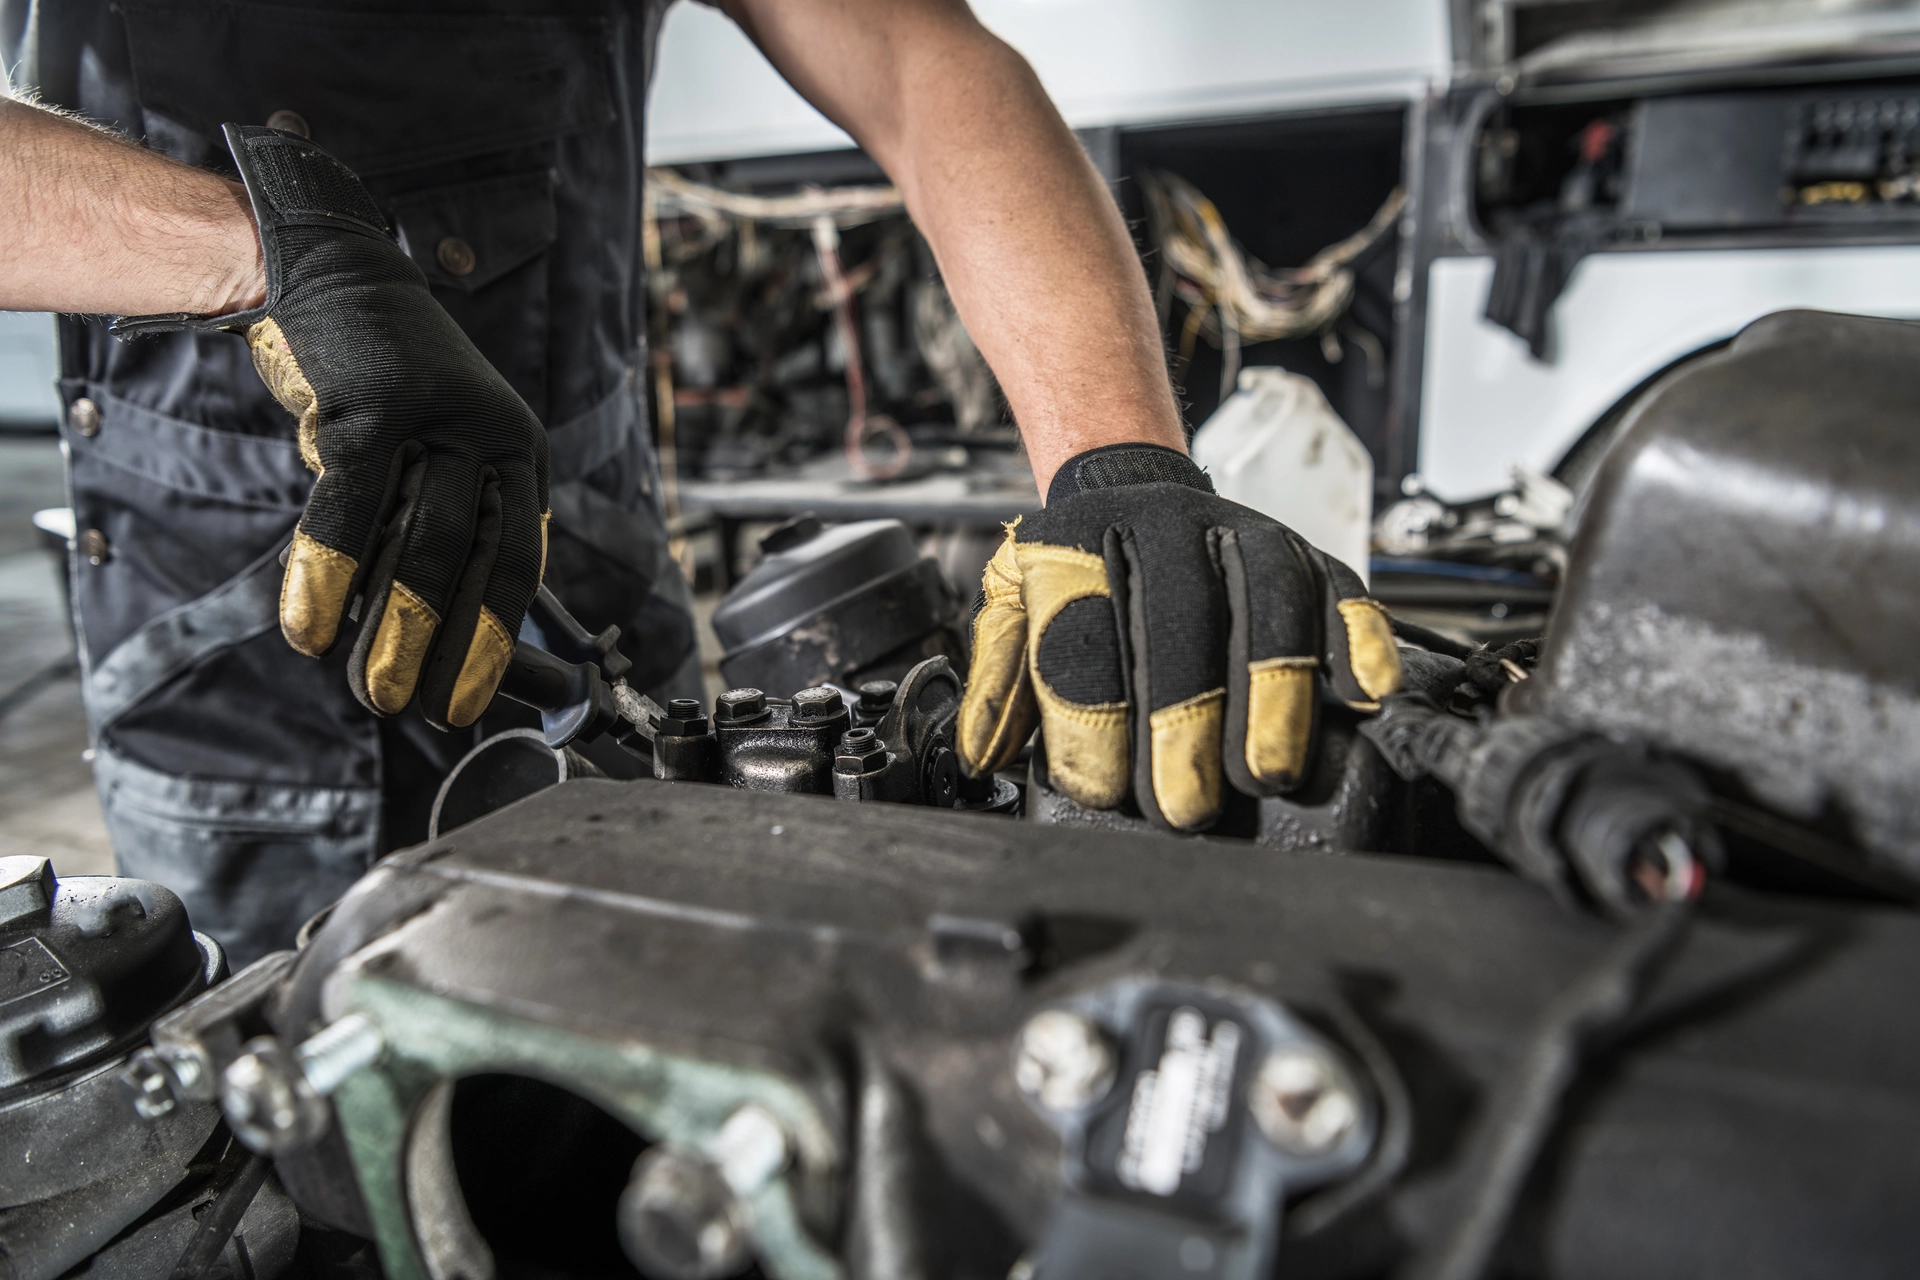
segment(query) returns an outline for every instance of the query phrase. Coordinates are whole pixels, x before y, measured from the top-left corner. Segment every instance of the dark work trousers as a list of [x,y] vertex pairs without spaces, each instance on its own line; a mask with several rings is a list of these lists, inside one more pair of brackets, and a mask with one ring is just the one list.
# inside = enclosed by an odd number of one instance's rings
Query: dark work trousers
[[[636,685],[666,694],[699,692],[686,586],[668,555],[642,389],[645,323],[640,253],[642,100],[662,3],[354,3],[324,9],[240,0],[0,0],[0,35],[26,44],[1,50],[24,87],[184,162],[232,173],[218,127],[229,121],[304,131],[360,173],[446,308],[549,427],[553,479],[548,584],[589,629],[621,625]],[[290,943],[301,922],[337,897],[385,851],[423,838],[435,787],[477,735],[434,731],[414,711],[382,721],[354,701],[343,673],[352,633],[320,661],[294,654],[278,632],[279,561],[313,481],[297,455],[293,419],[266,394],[238,334],[177,333],[120,342],[95,321],[64,320],[62,362],[71,499],[81,539],[71,572],[99,792],[122,874],[159,881],[183,896],[196,926],[224,943],[236,965]]]

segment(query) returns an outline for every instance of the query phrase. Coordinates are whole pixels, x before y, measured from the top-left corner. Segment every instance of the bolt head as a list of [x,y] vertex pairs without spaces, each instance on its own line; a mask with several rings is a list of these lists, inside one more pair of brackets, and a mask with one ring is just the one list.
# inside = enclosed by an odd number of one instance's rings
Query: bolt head
[[1265,1138],[1279,1149],[1302,1156],[1323,1155],[1333,1150],[1360,1124],[1361,1108],[1356,1088],[1347,1073],[1322,1052],[1304,1047],[1291,1047],[1268,1054],[1250,1087],[1249,1106],[1254,1119]]
[[959,781],[958,758],[952,750],[944,746],[938,746],[930,753],[927,761],[925,782],[928,803],[934,807],[952,808],[957,798]]
[[741,688],[726,691],[716,700],[715,719],[723,723],[754,720],[766,712],[766,700],[762,690],[751,688]]
[[1020,1031],[1016,1044],[1014,1075],[1019,1088],[1042,1106],[1053,1111],[1074,1110],[1095,1103],[1111,1089],[1116,1073],[1116,1056],[1104,1033],[1086,1016],[1062,1010],[1045,1010],[1031,1017]]
[[660,1143],[640,1155],[618,1204],[616,1221],[619,1240],[626,1255],[643,1274],[663,1280],[717,1280],[741,1272],[751,1260],[750,1239],[744,1211],[717,1167],[692,1152]]
[[262,1154],[278,1155],[306,1148],[323,1136],[331,1119],[327,1105],[313,1089],[287,1050],[271,1037],[260,1037],[248,1042],[223,1074],[220,1096],[222,1111],[234,1133],[249,1149]]
[[829,719],[844,712],[844,703],[839,693],[831,688],[816,687],[803,690],[794,695],[793,702],[795,718],[801,721],[813,721]]

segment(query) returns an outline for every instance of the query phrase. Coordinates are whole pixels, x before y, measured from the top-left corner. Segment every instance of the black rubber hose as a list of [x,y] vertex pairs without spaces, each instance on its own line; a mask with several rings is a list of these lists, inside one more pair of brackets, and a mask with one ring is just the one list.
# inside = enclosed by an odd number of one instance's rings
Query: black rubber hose
[[1621,933],[1589,970],[1550,1003],[1535,1028],[1516,1067],[1493,1098],[1493,1107],[1476,1139],[1462,1183],[1472,1197],[1456,1220],[1402,1272],[1404,1280],[1479,1280],[1506,1231],[1509,1218],[1557,1118],[1562,1099],[1578,1077],[1587,1049],[1603,1034],[1617,1027],[1635,1010],[1647,981],[1680,941],[1691,918],[1691,903],[1659,903],[1650,907]]
[[269,1158],[253,1154],[218,1194],[201,1217],[196,1232],[171,1273],[171,1280],[200,1280],[213,1268],[263,1184],[271,1168]]

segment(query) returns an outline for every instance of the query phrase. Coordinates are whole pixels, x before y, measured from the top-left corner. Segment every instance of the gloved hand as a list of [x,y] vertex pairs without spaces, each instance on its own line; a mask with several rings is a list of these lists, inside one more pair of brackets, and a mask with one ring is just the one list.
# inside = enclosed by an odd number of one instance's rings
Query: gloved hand
[[292,542],[280,602],[281,629],[295,650],[317,657],[333,647],[350,604],[361,596],[360,629],[349,662],[349,682],[360,701],[378,714],[395,714],[417,694],[428,720],[443,727],[465,727],[487,707],[506,667],[520,623],[544,571],[548,506],[548,445],[541,423],[430,294],[424,274],[394,242],[373,199],[347,167],[303,138],[266,128],[226,125],[225,133],[257,218],[268,283],[267,301],[256,311],[206,319],[155,317],[119,323],[119,332],[167,327],[244,328],[258,371],[279,402],[297,417],[301,456],[319,476]]
[[973,656],[957,732],[961,762],[975,777],[1008,764],[1038,723],[1043,730],[1050,783],[1084,808],[1113,809],[1132,791],[1142,812],[1163,826],[1190,831],[1211,823],[1224,805],[1223,775],[1248,795],[1277,795],[1300,783],[1315,730],[1315,672],[1323,668],[1340,698],[1363,709],[1400,687],[1402,672],[1388,617],[1349,567],[1316,550],[1276,521],[1216,496],[1203,472],[1181,453],[1154,445],[1118,445],[1078,454],[1054,477],[1045,509],[1014,523],[986,570],[974,621]]

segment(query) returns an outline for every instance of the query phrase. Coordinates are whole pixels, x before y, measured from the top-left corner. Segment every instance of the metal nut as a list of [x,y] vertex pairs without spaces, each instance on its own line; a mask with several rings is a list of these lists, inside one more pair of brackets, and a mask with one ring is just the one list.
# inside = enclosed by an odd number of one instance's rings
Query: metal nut
[[134,1110],[141,1119],[151,1122],[171,1113],[177,1105],[172,1079],[156,1054],[150,1049],[142,1049],[135,1053],[119,1073],[118,1078],[130,1094]]
[[643,1274],[663,1280],[719,1280],[745,1269],[751,1256],[746,1213],[719,1170],[705,1159],[681,1148],[661,1144],[647,1150],[638,1159],[617,1207],[616,1226],[622,1249]]
[[243,1052],[223,1072],[220,1101],[227,1122],[244,1145],[257,1153],[277,1155],[309,1147],[323,1136],[330,1122],[330,1112],[287,1051],[273,1037],[259,1037],[245,1044]]
[[709,723],[699,700],[690,698],[677,698],[671,700],[665,710],[666,715],[653,717],[652,727],[657,734],[680,737],[697,737],[707,734]]
[[324,1098],[350,1076],[380,1060],[387,1047],[379,1028],[363,1015],[350,1014],[322,1029],[290,1052],[276,1039],[268,1035],[250,1040],[222,1075],[220,1094],[221,1107],[229,1125],[247,1148],[259,1153],[277,1155],[309,1147],[327,1132],[332,1113]]
[[852,729],[843,734],[837,749],[834,766],[836,774],[859,775],[885,763],[885,746],[873,729],[864,727]]
[[1022,1091],[1050,1110],[1065,1111],[1087,1106],[1103,1097],[1112,1086],[1115,1077],[1116,1057],[1104,1034],[1088,1017],[1062,1010],[1044,1010],[1030,1018],[1018,1034],[1014,1069],[1015,1081]]
[[1359,1097],[1348,1074],[1322,1053],[1302,1046],[1278,1050],[1267,1056],[1250,1087],[1249,1106],[1254,1119],[1266,1139],[1280,1149],[1299,1155],[1322,1155],[1334,1149],[1359,1123],[1361,1116]]

